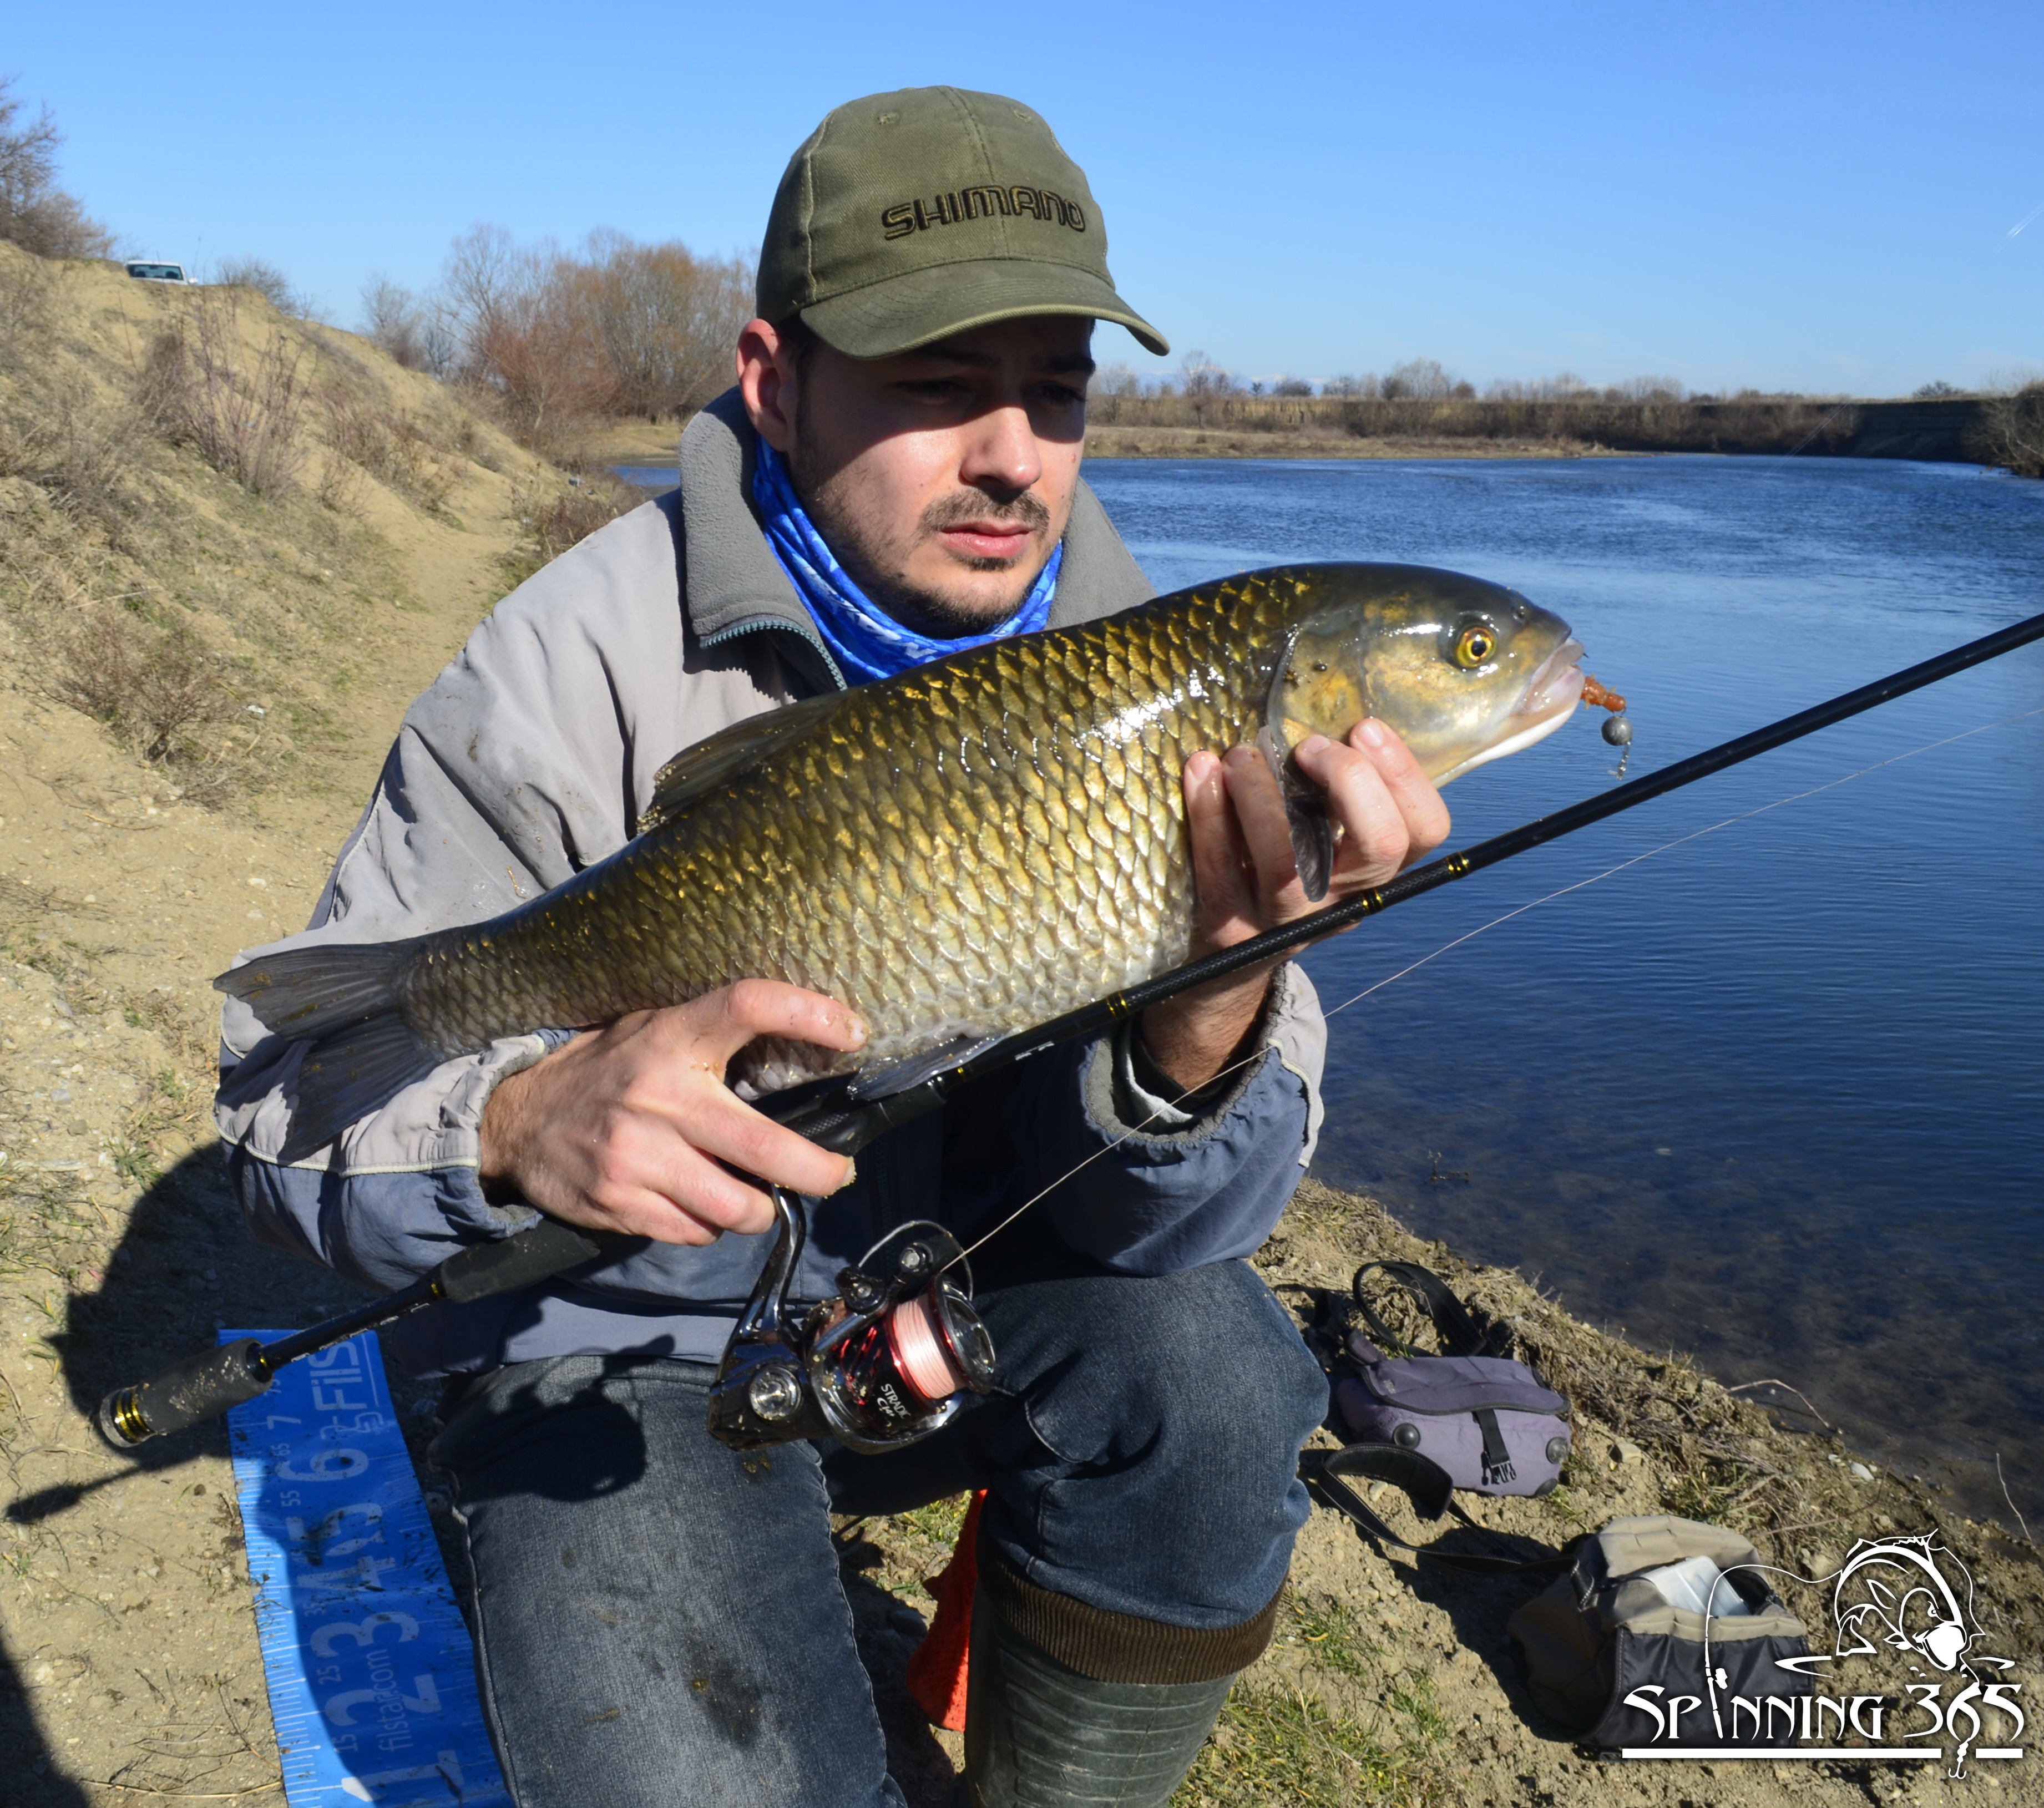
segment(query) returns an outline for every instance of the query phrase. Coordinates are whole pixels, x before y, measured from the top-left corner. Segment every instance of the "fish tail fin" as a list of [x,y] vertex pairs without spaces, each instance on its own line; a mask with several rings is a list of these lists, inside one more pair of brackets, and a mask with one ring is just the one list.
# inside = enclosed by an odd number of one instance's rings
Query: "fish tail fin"
[[401,942],[381,944],[339,944],[287,950],[260,957],[215,978],[215,988],[244,1003],[265,1028],[279,1037],[309,1045],[289,1090],[292,1123],[279,1158],[289,1164],[333,1142],[343,1130],[432,1071],[444,1058],[419,1037],[402,1016],[398,986],[413,957],[413,944]]

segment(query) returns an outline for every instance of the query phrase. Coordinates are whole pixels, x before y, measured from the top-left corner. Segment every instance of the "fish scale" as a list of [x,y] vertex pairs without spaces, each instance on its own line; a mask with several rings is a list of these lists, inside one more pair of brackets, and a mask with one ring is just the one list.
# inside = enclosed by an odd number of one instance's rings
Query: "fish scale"
[[277,1035],[308,1039],[292,1146],[305,1150],[438,1061],[541,1027],[580,1027],[688,1000],[746,977],[777,978],[833,996],[860,1014],[870,1032],[859,1056],[764,1040],[741,1054],[731,1077],[763,1092],[830,1073],[909,1060],[958,1040],[1010,1034],[1158,973],[1190,952],[1196,904],[1181,773],[1192,751],[1263,743],[1278,764],[1302,873],[1324,877],[1333,847],[1323,806],[1288,753],[1308,732],[1342,736],[1367,709],[1395,727],[1437,779],[1540,737],[1573,709],[1581,683],[1566,624],[1500,585],[1421,566],[1353,565],[1285,567],[1190,589],[1093,624],[993,642],[886,681],[767,712],[682,752],[661,771],[640,835],[559,887],[492,920],[382,946],[313,945],[259,957],[219,980]]

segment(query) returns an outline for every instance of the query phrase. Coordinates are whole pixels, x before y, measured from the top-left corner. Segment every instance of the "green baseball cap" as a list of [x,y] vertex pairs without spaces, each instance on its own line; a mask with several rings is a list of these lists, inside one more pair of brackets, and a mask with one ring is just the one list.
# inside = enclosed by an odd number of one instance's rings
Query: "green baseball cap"
[[1167,340],[1118,296],[1107,266],[1105,228],[1084,175],[1035,112],[1006,97],[943,86],[878,94],[834,109],[792,158],[775,196],[760,257],[755,301],[760,317],[778,322],[796,314],[827,343],[854,358],[886,357],[995,321],[1036,315],[1081,315],[1123,324],[1153,354],[1167,353]]

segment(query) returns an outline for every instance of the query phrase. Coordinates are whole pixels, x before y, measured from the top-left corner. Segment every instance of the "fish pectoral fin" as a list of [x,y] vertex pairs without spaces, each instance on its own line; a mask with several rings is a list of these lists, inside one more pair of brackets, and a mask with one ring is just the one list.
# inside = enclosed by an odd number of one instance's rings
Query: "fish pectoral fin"
[[1334,858],[1334,836],[1324,793],[1303,776],[1272,730],[1268,726],[1258,733],[1258,744],[1277,776],[1283,798],[1298,877],[1307,901],[1318,904],[1327,895]]
[[736,723],[679,752],[661,767],[655,777],[652,795],[639,820],[636,832],[641,835],[681,814],[698,800],[782,744],[828,718],[844,704],[847,693],[836,693],[797,702]]
[[1004,1038],[995,1035],[977,1038],[962,1035],[934,1050],[856,1075],[847,1090],[850,1099],[862,1102],[905,1092],[936,1074],[961,1065]]

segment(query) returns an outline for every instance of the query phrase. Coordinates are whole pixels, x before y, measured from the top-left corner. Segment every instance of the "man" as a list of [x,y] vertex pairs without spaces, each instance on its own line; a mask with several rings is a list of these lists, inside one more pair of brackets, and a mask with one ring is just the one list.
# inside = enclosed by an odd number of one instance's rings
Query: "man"
[[[219,1121],[256,1234],[379,1288],[402,1284],[464,1242],[505,1234],[540,1211],[655,1240],[644,1253],[513,1299],[419,1316],[392,1340],[414,1372],[451,1376],[434,1459],[451,1474],[476,1575],[478,1670],[494,1734],[521,1808],[716,1803],[899,1804],[838,1579],[828,1514],[889,1512],[986,1487],[966,1741],[971,1802],[1163,1803],[1198,1749],[1236,1672],[1265,1647],[1304,1503],[1295,1457],[1326,1406],[1324,1384],[1279,1307],[1245,1263],[1286,1203],[1313,1144],[1324,1031],[1310,988],[1289,966],[1232,978],[1155,1009],[1114,1039],[1043,1056],[875,1143],[853,1165],[763,1119],[722,1084],[730,1056],[762,1034],[856,1050],[864,1031],[840,1003],[764,979],[597,1027],[509,1038],[406,1089],[307,1163],[282,1165],[297,1056],[229,1006]],[[381,940],[491,916],[621,846],[670,755],[738,719],[1006,633],[1097,618],[1152,593],[1079,476],[1093,322],[1117,321],[1159,352],[1165,343],[1113,290],[1097,204],[1043,122],[1005,98],[938,88],[871,97],[836,110],[794,156],[774,201],[735,388],[688,427],[678,489],[596,534],[507,598],[411,712],[304,939]],[[1062,1183],[973,1258],[1000,1363],[996,1391],[923,1444],[878,1458],[804,1445],[742,1456],[708,1436],[705,1390],[763,1254],[768,1201],[748,1175],[808,1194],[812,1234],[795,1292],[809,1299],[891,1225],[933,1216],[970,1240],[1054,1181]],[[1206,945],[1229,943],[1304,909],[1277,787],[1257,755],[1196,754],[1185,773]],[[1394,735],[1367,724],[1345,746],[1315,740],[1300,751],[1343,827],[1338,886],[1377,883],[1446,833],[1438,796]]]

